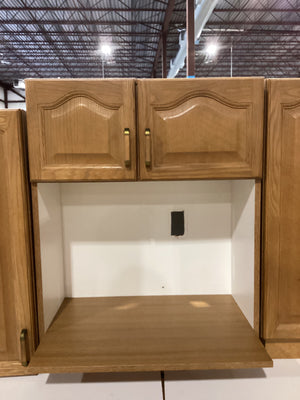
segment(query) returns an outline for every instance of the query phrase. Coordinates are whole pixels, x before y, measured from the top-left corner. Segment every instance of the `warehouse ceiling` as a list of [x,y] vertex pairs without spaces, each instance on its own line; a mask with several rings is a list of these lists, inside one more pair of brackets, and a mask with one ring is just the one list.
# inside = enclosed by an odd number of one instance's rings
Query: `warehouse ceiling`
[[[168,1],[164,0],[153,1],[145,0],[79,0],[0,0],[0,81],[5,82],[27,78],[58,78],[127,77],[146,78],[162,76],[161,49],[161,39],[163,30],[168,28],[166,43],[167,66],[176,55],[179,48],[179,36],[186,28],[185,0]],[[300,77],[300,0],[219,0],[212,14],[208,20],[196,47],[196,77],[233,76]],[[217,43],[219,50],[215,56],[208,56],[204,50],[209,43]],[[108,44],[113,52],[109,55],[103,55],[100,48],[104,44]],[[186,77],[185,66],[176,77]]]

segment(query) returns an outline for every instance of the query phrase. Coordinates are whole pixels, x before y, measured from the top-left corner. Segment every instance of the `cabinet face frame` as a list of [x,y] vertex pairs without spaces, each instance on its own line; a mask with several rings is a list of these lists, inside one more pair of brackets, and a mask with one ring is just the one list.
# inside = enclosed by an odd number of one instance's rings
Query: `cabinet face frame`
[[209,179],[262,178],[263,122],[264,100],[264,78],[199,78],[195,79],[171,79],[137,80],[138,127],[139,137],[139,176],[141,180],[194,179]]
[[300,79],[271,79],[267,81],[268,95],[268,124],[267,141],[266,174],[264,196],[264,218],[263,287],[264,291],[263,304],[263,336],[266,341],[266,346],[272,356],[276,357],[300,357],[300,318],[295,311],[297,307],[299,311],[300,287],[299,281],[300,267],[299,238],[300,233],[299,226],[300,219],[299,202],[300,187],[299,182],[300,166],[299,162],[300,154],[299,136],[300,106]]
[[26,80],[28,132],[30,172],[31,181],[86,181],[135,180],[136,174],[135,92],[135,81],[131,79],[89,79],[36,80]]
[[29,358],[34,351],[37,343],[34,279],[29,198],[27,167],[27,160],[25,152],[26,147],[25,140],[25,113],[18,110],[0,110],[0,179],[1,183],[0,210],[1,227],[0,232],[0,287],[0,308],[1,320],[0,327],[1,344],[0,359],[0,376],[23,375],[28,374],[28,369],[21,364],[23,357],[20,344],[20,334],[23,329],[27,329],[28,333],[27,349]]

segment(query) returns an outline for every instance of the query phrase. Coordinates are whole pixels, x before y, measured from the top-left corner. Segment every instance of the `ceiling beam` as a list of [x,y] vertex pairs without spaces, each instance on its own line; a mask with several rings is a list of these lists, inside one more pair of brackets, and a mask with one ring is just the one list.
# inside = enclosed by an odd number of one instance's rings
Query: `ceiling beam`
[[168,34],[169,26],[174,9],[175,4],[175,0],[169,0],[165,11],[165,15],[160,35],[156,52],[154,59],[151,76],[155,78],[158,60],[160,55],[163,43],[163,37],[165,34],[165,43],[166,41],[166,35]]
[[279,26],[277,25],[284,26],[288,25],[291,26],[300,26],[300,20],[296,21],[268,21],[258,20],[252,21],[246,20],[248,21],[225,20],[227,21],[207,21],[206,27],[207,26],[221,26],[219,27],[228,26],[242,26],[240,27],[247,26],[255,26],[259,25],[270,26]]
[[[12,55],[16,55],[15,56],[17,60],[22,62],[23,65],[27,65],[34,73],[40,77],[39,72],[35,70],[36,66],[32,64],[29,63],[23,55],[18,53],[17,49],[11,46],[6,43],[1,44],[8,50],[8,54]],[[11,68],[11,66],[8,67]]]
[[[143,40],[136,40],[139,39],[134,40],[128,39],[130,40],[123,40],[125,38],[121,38],[119,39],[123,39],[119,41],[114,41],[114,44],[119,44],[123,46],[129,44],[131,45],[134,41],[137,45],[147,45],[147,47],[152,46],[150,45],[155,46],[155,47],[152,49],[156,51],[156,47],[156,42],[151,42]],[[21,43],[29,43],[33,44],[37,43],[41,43],[45,44],[45,40],[43,39],[38,39],[34,38],[30,39],[24,38],[17,38],[13,36],[9,38],[9,37],[2,39],[8,41],[6,42]],[[75,42],[71,45],[76,46],[82,48],[82,45],[86,46],[87,45],[94,46],[95,44],[99,44],[98,40],[84,40],[84,39],[79,42]],[[71,42],[69,41],[71,40],[57,38],[55,41],[58,45],[59,43],[63,44]]]
[[223,13],[236,12],[278,12],[282,13],[289,12],[300,12],[300,8],[294,7],[296,8],[268,8],[270,7],[262,8],[251,8],[243,7],[245,8],[236,7],[238,8],[232,7],[234,8],[215,8],[214,13]]
[[[112,20],[108,21],[102,20],[89,20],[79,19],[69,20],[59,19],[61,20],[53,19],[40,19],[38,22],[39,25],[99,25],[103,26],[118,25],[130,25],[128,26],[140,24],[145,25],[162,25],[162,22],[156,21],[152,21],[144,20],[146,21],[130,20]],[[10,25],[16,25],[20,24],[25,25],[37,25],[37,22],[31,19],[11,19],[7,20],[2,20],[1,24]]]
[[[225,28],[205,28],[202,32],[200,39],[205,36],[217,35],[222,36],[236,36],[240,37],[244,36],[249,37],[250,35],[257,36],[263,36],[268,35],[277,34],[281,36],[299,36],[299,30],[272,29],[246,29],[240,28],[243,30],[231,30],[229,26]],[[276,24],[281,27],[281,24]]]
[[195,15],[194,0],[186,0],[186,23],[187,43],[186,66],[187,73],[187,77],[194,77],[195,75]]
[[[141,36],[146,37],[157,36],[161,34],[158,32],[139,32],[135,33],[131,32],[124,32],[122,31],[105,33],[101,32],[84,31],[63,31],[65,32],[58,31],[54,31],[48,30],[48,33],[52,35],[57,35],[61,36],[63,34],[70,36],[85,36],[90,38],[94,36],[98,38],[100,37],[115,36],[115,35],[120,37],[127,36]],[[0,35],[2,34],[25,35],[43,35],[43,32],[39,30],[27,30],[23,29],[21,30],[1,29],[0,25]],[[178,36],[178,31],[171,35]],[[115,26],[116,26],[117,22],[114,22]]]
[[[121,8],[103,7],[87,7],[89,6],[83,7],[52,7],[42,6],[38,7],[32,6],[19,7],[11,6],[4,6],[6,7],[1,6],[1,10],[6,11],[50,11],[57,12],[66,11],[91,12],[147,12],[165,12],[165,8],[156,8],[152,7],[140,8],[125,7]],[[183,11],[180,9],[173,10],[177,12],[181,12]]]
[[[200,39],[205,36],[217,35],[224,36],[247,36],[251,35],[256,36],[274,35],[287,36],[294,36],[299,37],[299,30],[269,29],[247,29],[240,31],[231,31],[230,28],[225,28],[221,31],[217,29],[211,28],[212,29],[205,28],[202,32]],[[63,34],[70,36],[85,36],[89,38],[94,37],[107,37],[108,33],[98,32],[68,31],[60,32],[62,31],[54,31],[48,30],[48,34],[57,36],[61,36],[63,32]],[[120,32],[122,31],[114,32],[110,31],[108,36],[117,36],[121,37],[125,36],[144,37],[156,37],[162,33],[160,32],[139,32],[135,33],[129,32]],[[23,29],[19,30],[2,29],[0,25],[0,35],[43,35],[43,31],[33,30],[27,30]],[[178,32],[177,30],[173,32],[168,32],[168,36],[174,36],[178,37]]]

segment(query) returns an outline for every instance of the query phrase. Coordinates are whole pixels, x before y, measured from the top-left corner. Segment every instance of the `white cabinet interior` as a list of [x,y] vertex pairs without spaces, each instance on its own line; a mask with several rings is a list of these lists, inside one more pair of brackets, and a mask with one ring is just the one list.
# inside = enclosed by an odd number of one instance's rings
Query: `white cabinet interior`
[[[146,297],[153,296],[149,304],[170,299],[186,301],[195,309],[220,307],[220,316],[226,314],[226,307],[236,306],[236,302],[253,328],[255,319],[254,310],[259,294],[255,287],[256,268],[255,263],[255,187],[255,180],[236,180],[231,181],[124,182],[116,183],[38,183],[38,196],[42,289],[42,298],[39,303],[40,329],[47,330],[65,298],[84,298],[80,300],[65,301],[58,315],[93,309],[96,316],[98,307],[110,307],[109,300],[117,309],[116,296],[124,301],[120,307],[133,308],[140,306],[148,307]],[[185,234],[179,237],[171,236],[171,211],[183,211],[185,216]],[[224,361],[210,365],[220,368],[225,366]],[[212,311],[211,318],[221,318]],[[161,304],[156,304],[158,314]],[[157,369],[152,363],[149,369]],[[189,324],[182,319],[181,324]],[[223,329],[221,324],[216,330]],[[205,295],[212,297],[194,297]],[[112,318],[108,313],[108,321]]]

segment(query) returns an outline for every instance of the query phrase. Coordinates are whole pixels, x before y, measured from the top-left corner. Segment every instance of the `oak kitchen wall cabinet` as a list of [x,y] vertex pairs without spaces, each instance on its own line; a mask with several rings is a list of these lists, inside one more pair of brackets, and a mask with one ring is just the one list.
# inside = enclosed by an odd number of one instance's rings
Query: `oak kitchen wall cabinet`
[[[232,79],[156,80],[30,80],[26,82],[27,98],[29,158],[32,189],[40,344],[29,365],[30,372],[126,371],[239,368],[271,366],[272,362],[258,338],[260,290],[260,206],[262,163],[264,85],[263,78],[236,78]],[[170,219],[171,210],[184,210],[187,221],[186,234],[181,238],[170,237]],[[141,182],[124,182],[137,179]]]
[[25,113],[17,110],[0,110],[0,180],[1,184],[0,197],[0,322],[0,375],[22,375],[28,373],[27,363],[35,348],[36,340],[34,295],[32,250],[29,199],[29,186],[27,176],[27,170],[24,121]]
[[181,179],[250,178],[262,177],[262,163],[264,78],[219,78],[221,79],[137,80],[27,80],[26,85],[29,135],[30,173],[32,181],[51,181],[134,180],[136,176],[136,117],[139,133],[139,146],[137,150],[139,162],[139,178],[143,180]]

